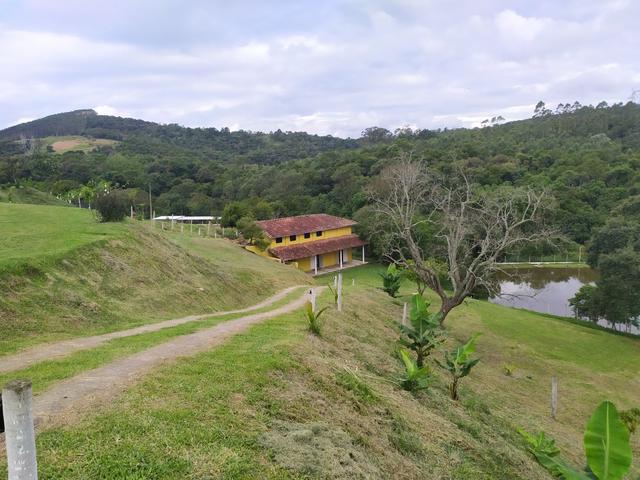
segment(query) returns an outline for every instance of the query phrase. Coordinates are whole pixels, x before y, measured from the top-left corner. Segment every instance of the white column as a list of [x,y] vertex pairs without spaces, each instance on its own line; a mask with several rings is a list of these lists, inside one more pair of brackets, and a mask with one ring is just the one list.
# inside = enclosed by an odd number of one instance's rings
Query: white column
[[314,272],[317,276],[318,271],[318,267],[317,269],[318,263],[318,256],[316,255],[315,254],[313,258],[314,266]]
[[338,252],[339,258],[339,266],[341,270],[343,267],[343,250],[339,250]]
[[6,384],[2,391],[2,406],[5,429],[5,437],[7,456],[8,480],[37,480],[38,476],[37,470],[35,436],[32,409],[32,389],[31,382],[27,380],[15,380]]
[[362,249],[362,261],[364,264],[365,260],[365,248],[363,244]]

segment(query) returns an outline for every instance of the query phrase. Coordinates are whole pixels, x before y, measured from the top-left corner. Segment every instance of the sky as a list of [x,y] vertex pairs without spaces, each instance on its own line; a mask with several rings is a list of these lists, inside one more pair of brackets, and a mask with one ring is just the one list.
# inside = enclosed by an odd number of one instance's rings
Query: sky
[[555,0],[509,1],[485,0],[310,1],[102,0],[0,0],[0,128],[54,113],[92,107],[99,113],[191,126],[267,131],[286,130],[356,137],[369,126],[427,128],[477,127],[484,118],[501,115],[508,120],[528,118],[539,99],[553,108],[559,103],[579,101],[583,104],[628,101],[640,86],[640,35],[637,24],[640,14],[640,0]]

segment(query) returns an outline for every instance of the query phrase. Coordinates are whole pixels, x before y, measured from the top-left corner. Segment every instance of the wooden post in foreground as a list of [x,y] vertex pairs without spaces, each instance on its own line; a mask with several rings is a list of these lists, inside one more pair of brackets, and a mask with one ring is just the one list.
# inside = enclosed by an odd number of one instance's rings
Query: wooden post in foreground
[[557,414],[557,408],[558,386],[558,380],[556,376],[553,375],[551,383],[551,415],[554,420],[556,420]]
[[403,306],[402,321],[402,325],[405,326],[406,326],[407,312],[407,303],[405,302]]
[[337,279],[338,304],[337,307],[338,307],[338,311],[342,311],[342,288],[343,284],[342,279],[342,273],[339,273]]
[[5,426],[5,436],[7,456],[8,480],[37,480],[38,476],[37,469],[34,426],[32,412],[32,386],[30,380],[14,380],[4,386],[2,392],[2,407]]

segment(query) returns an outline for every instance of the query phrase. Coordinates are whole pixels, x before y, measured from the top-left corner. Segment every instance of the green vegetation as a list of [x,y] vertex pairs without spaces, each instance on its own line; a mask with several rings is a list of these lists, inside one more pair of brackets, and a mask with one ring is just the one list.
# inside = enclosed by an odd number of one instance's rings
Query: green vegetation
[[30,187],[20,186],[18,187],[12,186],[5,188],[0,188],[0,203],[30,204],[43,205],[65,206],[69,204],[51,195]]
[[399,326],[402,336],[399,343],[416,353],[416,362],[418,367],[422,367],[426,358],[430,355],[433,350],[444,342],[444,333],[440,326],[439,317],[438,313],[432,313],[428,310],[430,302],[425,301],[423,297],[417,294],[412,296],[409,318],[411,324]]
[[539,462],[555,476],[567,480],[588,480],[594,478],[600,480],[621,480],[629,470],[632,459],[632,452],[629,440],[629,432],[622,421],[614,404],[606,401],[600,404],[593,414],[587,425],[584,437],[584,447],[589,469],[585,472],[576,470],[559,457],[560,452],[553,440],[546,438],[544,432],[535,437],[521,430],[520,432],[529,443],[531,451]]
[[305,308],[305,316],[307,320],[309,331],[315,335],[321,336],[321,325],[319,321],[320,316],[326,311],[328,307],[324,307],[316,312],[311,302],[307,302]]
[[402,272],[398,269],[394,263],[388,264],[387,270],[383,273],[379,273],[383,281],[383,286],[382,288],[390,297],[395,298],[400,288],[400,284],[402,279]]
[[4,385],[8,381],[15,378],[29,378],[33,383],[35,393],[41,392],[55,382],[69,378],[77,374],[144,350],[179,336],[193,333],[201,329],[214,326],[222,322],[227,321],[247,315],[270,311],[279,307],[299,297],[301,293],[300,289],[296,289],[280,300],[266,307],[253,310],[249,313],[238,313],[221,315],[194,321],[152,332],[111,340],[102,345],[97,347],[79,351],[63,358],[45,361],[21,370],[0,374],[0,385]]
[[[631,408],[640,394],[638,386],[627,381],[640,357],[637,340],[579,326],[559,319],[470,299],[451,315],[448,330],[452,347],[468,335],[469,328],[484,334],[477,350],[483,360],[461,386],[461,402],[451,402],[446,373],[435,369],[430,376],[429,388],[416,395],[397,388],[391,380],[402,377],[405,371],[396,354],[397,324],[403,301],[408,300],[415,286],[404,280],[397,301],[378,290],[382,266],[370,265],[344,271],[344,311],[327,310],[323,315],[323,338],[308,334],[300,311],[267,320],[212,350],[155,370],[113,403],[99,408],[78,423],[40,432],[37,438],[41,473],[44,478],[304,478],[329,476],[333,478],[423,478],[425,470],[436,478],[541,480],[549,478],[545,470],[531,458],[515,430],[519,424],[530,430],[542,428],[558,439],[567,462],[579,465],[583,458],[581,443],[583,420],[605,397],[624,407]],[[548,384],[551,373],[560,377],[560,408],[557,422],[549,419]],[[208,240],[175,235],[176,240],[206,249]],[[152,336],[125,341],[117,350],[154,342]],[[318,298],[320,308],[333,302],[329,291]],[[502,374],[505,363],[517,366],[512,376]],[[634,453],[640,452],[640,444],[631,442]]]
[[0,354],[16,351],[28,345],[76,336],[104,333],[191,314],[206,313],[248,306],[288,286],[307,283],[309,278],[292,268],[252,254],[228,241],[160,233],[138,223],[100,224],[88,210],[41,206],[0,204],[0,227],[4,234],[0,241],[0,289],[11,294],[0,297]]
[[476,340],[479,334],[475,334],[467,342],[459,346],[454,351],[445,352],[444,362],[437,362],[440,366],[449,372],[451,379],[449,386],[449,393],[452,400],[459,400],[458,389],[459,383],[461,379],[469,375],[471,369],[481,360],[471,358],[476,348]]
[[415,392],[427,389],[430,376],[431,376],[431,368],[426,365],[419,366],[415,360],[410,355],[408,351],[401,349],[400,354],[405,369],[400,379],[400,384],[406,391]]

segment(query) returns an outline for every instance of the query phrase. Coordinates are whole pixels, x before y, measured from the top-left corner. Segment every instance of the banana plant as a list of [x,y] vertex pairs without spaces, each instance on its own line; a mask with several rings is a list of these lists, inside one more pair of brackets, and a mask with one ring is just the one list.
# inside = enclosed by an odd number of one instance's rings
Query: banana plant
[[430,303],[424,300],[421,295],[415,294],[411,299],[410,305],[409,325],[399,325],[401,336],[400,343],[416,353],[417,358],[416,362],[418,367],[424,366],[424,362],[434,349],[444,342],[444,333],[440,325],[438,313],[430,313],[429,310]]
[[383,280],[383,289],[387,294],[393,298],[396,297],[401,285],[402,273],[395,264],[391,263],[388,267],[386,272],[380,274]]
[[449,371],[451,378],[451,382],[449,386],[449,391],[451,399],[455,400],[459,400],[458,391],[459,380],[468,375],[473,367],[481,360],[479,359],[472,359],[471,357],[475,351],[476,345],[476,340],[480,334],[475,334],[464,344],[459,346],[454,350],[449,352],[445,352],[444,362],[436,361],[441,367]]
[[622,420],[614,404],[608,401],[603,401],[597,408],[587,424],[583,442],[588,468],[582,471],[575,469],[559,457],[559,451],[555,446],[555,442],[551,439],[547,439],[542,431],[537,437],[533,436],[522,430],[518,430],[529,444],[529,449],[540,464],[556,477],[567,480],[621,480],[630,469],[632,458],[632,452],[629,439],[629,432]]
[[319,337],[321,334],[321,327],[319,322],[319,318],[325,310],[326,310],[330,307],[325,307],[316,312],[314,312],[312,303],[309,300],[306,304],[305,315],[308,322],[308,327],[311,332]]
[[402,388],[408,391],[414,392],[428,388],[428,385],[431,374],[431,369],[427,366],[419,367],[415,361],[411,357],[407,350],[401,349],[400,353],[405,369],[401,378],[400,379],[400,384]]

